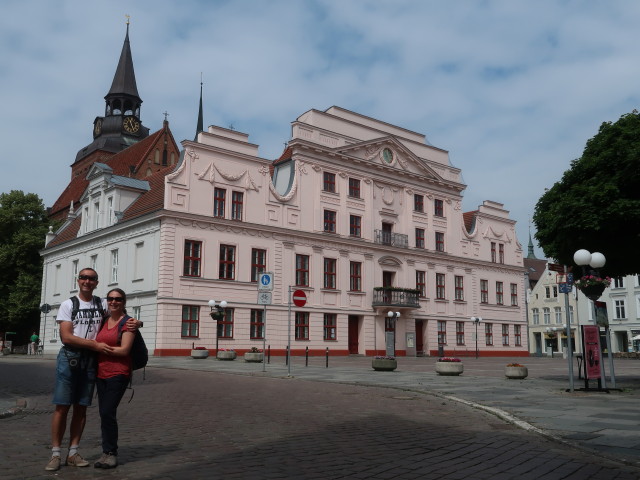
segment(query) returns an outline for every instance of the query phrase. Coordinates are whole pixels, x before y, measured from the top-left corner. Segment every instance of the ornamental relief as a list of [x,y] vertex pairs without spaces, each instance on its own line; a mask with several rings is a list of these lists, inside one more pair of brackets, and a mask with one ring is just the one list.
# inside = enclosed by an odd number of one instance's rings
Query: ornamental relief
[[340,205],[341,202],[339,197],[337,198],[333,196],[321,195],[320,200],[323,202],[335,205]]
[[[374,185],[377,189],[381,191],[381,198],[383,203],[390,206],[394,203],[395,195],[400,189],[396,187],[392,187],[387,185],[381,185],[374,181]],[[374,187],[373,194],[374,200],[377,196],[376,194],[376,190]],[[399,202],[402,206],[402,195],[400,195]]]
[[205,180],[212,184],[216,182],[216,172],[221,177],[228,182],[236,182],[245,176],[244,187],[245,190],[252,190],[259,191],[259,190],[255,182],[251,176],[248,169],[235,174],[225,171],[218,167],[211,161],[205,170],[201,173],[193,172],[200,180]]
[[512,241],[511,237],[507,233],[505,230],[497,231],[491,226],[489,226],[482,235],[483,238],[491,240],[491,239],[498,240],[502,241],[506,243],[511,243]]
[[184,171],[186,167],[187,161],[187,157],[192,163],[199,158],[199,157],[193,148],[187,148],[186,154],[178,168],[175,172],[167,174],[166,178],[169,181],[173,181],[177,179]]

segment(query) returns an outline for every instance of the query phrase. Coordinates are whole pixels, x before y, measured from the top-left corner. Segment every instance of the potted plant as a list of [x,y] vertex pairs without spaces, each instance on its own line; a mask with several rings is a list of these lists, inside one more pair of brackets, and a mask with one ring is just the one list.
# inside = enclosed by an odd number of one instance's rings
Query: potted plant
[[204,347],[194,347],[191,351],[191,357],[195,359],[201,359],[208,358],[209,354],[208,348]]
[[528,371],[527,367],[518,363],[511,363],[506,365],[505,370],[505,376],[510,379],[525,379],[528,375]]
[[375,356],[372,360],[372,368],[376,371],[394,371],[397,367],[397,362],[395,356],[388,356]]
[[218,360],[235,360],[235,359],[237,355],[234,349],[226,349],[222,348],[224,349],[219,349],[216,356]]
[[244,354],[244,358],[245,362],[256,363],[260,363],[264,360],[264,355],[262,351],[255,347],[251,347],[251,349]]
[[459,358],[451,357],[440,357],[436,363],[436,372],[438,375],[449,376],[457,376],[463,373],[464,368],[462,362]]
[[594,301],[598,299],[606,288],[610,286],[611,282],[611,278],[609,277],[602,278],[595,275],[586,275],[575,281],[574,285],[589,298]]

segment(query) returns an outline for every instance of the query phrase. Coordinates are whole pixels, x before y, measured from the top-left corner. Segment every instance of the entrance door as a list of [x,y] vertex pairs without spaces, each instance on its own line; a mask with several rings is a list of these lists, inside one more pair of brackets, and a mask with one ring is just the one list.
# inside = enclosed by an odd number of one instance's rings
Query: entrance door
[[359,354],[359,343],[358,339],[359,335],[359,317],[355,315],[348,315],[348,344],[349,354]]
[[424,327],[423,320],[416,320],[415,324],[416,326],[416,356],[425,356],[424,347]]

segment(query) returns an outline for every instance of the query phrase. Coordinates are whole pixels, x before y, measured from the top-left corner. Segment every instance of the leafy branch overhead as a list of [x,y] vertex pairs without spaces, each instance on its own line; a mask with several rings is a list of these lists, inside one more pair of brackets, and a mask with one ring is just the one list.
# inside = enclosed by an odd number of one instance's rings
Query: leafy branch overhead
[[546,256],[566,265],[573,265],[573,253],[579,249],[603,253],[607,261],[601,272],[612,277],[640,273],[640,257],[637,253],[640,236],[640,114],[636,110],[624,115],[616,123],[606,122],[602,124],[597,134],[588,141],[581,157],[571,162],[570,168],[564,172],[562,179],[545,192],[537,202],[533,219],[537,230],[536,237]]

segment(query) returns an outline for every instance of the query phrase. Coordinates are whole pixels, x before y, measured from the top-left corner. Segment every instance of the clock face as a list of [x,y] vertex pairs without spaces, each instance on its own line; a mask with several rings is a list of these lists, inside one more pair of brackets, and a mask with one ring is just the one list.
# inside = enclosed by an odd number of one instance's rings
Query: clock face
[[136,133],[138,132],[140,128],[140,124],[138,120],[134,117],[125,117],[123,121],[123,126],[124,130],[130,133]]
[[95,122],[94,125],[94,136],[98,136],[101,132],[102,126],[102,119],[98,118]]
[[393,160],[393,152],[388,148],[384,148],[382,152],[382,157],[385,162],[389,164],[391,164]]

